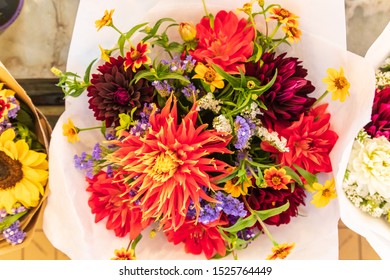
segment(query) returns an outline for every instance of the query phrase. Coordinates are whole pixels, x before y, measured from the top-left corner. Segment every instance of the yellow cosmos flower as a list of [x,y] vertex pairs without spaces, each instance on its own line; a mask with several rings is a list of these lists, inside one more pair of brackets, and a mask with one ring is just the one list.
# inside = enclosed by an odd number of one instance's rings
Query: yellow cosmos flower
[[214,92],[215,88],[217,88],[222,89],[224,86],[223,77],[214,70],[211,66],[207,66],[202,63],[198,63],[195,69],[196,74],[192,77],[195,79],[201,79],[207,84],[210,86],[210,92]]
[[335,70],[337,69],[330,68],[327,70],[328,76],[323,79],[323,82],[328,85],[327,90],[328,91],[332,93],[332,100],[339,100],[343,103],[345,101],[346,97],[350,95],[349,91],[350,85],[349,81],[348,81],[344,75],[344,71],[342,67],[340,67],[340,71]]
[[266,258],[268,260],[284,259],[290,254],[292,250],[295,246],[295,243],[288,244],[286,243],[282,243],[284,244],[279,244],[273,247],[272,250],[273,253]]
[[286,24],[294,26],[297,26],[298,24],[298,16],[292,13],[286,9],[276,6],[270,9],[270,13],[272,14],[267,20],[267,21],[272,19],[276,20],[281,24]]
[[101,56],[100,56],[102,60],[109,62],[110,62],[110,56],[112,51],[107,49],[105,49],[100,45],[99,44],[99,48],[101,52]]
[[14,141],[15,133],[13,129],[8,129],[0,135],[0,209],[4,208],[9,214],[14,206],[19,203],[28,208],[37,206],[44,192],[44,188],[48,178],[48,163],[46,158],[46,154],[30,150],[28,144],[23,140]]
[[296,26],[295,25],[287,24],[286,25],[282,27],[282,29],[285,33],[287,37],[287,40],[291,42],[291,43],[295,43],[299,41],[302,34],[301,30]]
[[318,208],[326,206],[330,201],[332,199],[336,198],[337,196],[335,188],[335,182],[333,177],[331,180],[327,180],[324,185],[323,185],[319,183],[313,183],[312,188],[318,192],[314,194],[312,199],[311,204],[314,204]]
[[67,137],[68,138],[68,142],[74,143],[80,141],[79,134],[78,136],[79,129],[76,127],[71,119],[68,119],[68,123],[63,124],[62,129],[63,127],[63,135]]
[[116,256],[110,259],[112,260],[136,260],[133,248],[128,250],[124,248],[119,249],[121,250],[117,249],[114,251],[115,255]]
[[112,23],[112,17],[114,10],[109,10],[111,11],[105,10],[105,12],[103,16],[100,20],[96,20],[95,22],[95,26],[97,29],[98,32],[102,27],[106,26],[110,26]]

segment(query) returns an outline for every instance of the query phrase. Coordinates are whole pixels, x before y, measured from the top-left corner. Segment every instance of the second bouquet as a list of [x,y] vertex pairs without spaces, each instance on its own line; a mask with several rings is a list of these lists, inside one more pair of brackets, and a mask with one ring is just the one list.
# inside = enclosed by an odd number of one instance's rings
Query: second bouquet
[[187,253],[203,256],[208,259],[229,256],[240,259],[240,251],[251,246],[254,240],[266,237],[270,240],[267,259],[286,258],[296,245],[292,242],[277,239],[268,229],[289,224],[310,204],[320,208],[326,206],[336,195],[331,155],[339,136],[331,124],[332,114],[328,107],[330,101],[340,108],[350,96],[350,82],[342,66],[330,67],[320,74],[323,91],[319,92],[300,58],[290,54],[290,47],[299,43],[302,33],[299,23],[299,16],[277,4],[267,4],[262,1],[252,1],[234,11],[219,10],[215,13],[208,12],[207,3],[203,2],[204,13],[196,23],[176,20],[170,17],[158,19],[153,25],[142,23],[123,31],[115,25],[115,10],[108,10],[95,23],[97,29],[111,29],[118,37],[117,44],[112,48],[100,45],[101,59],[91,63],[82,80],[77,73],[54,70],[67,98],[76,98],[83,93],[94,116],[100,124],[83,128],[69,117],[62,127],[64,137],[77,146],[85,133],[96,130],[102,133],[103,139],[74,156],[74,167],[84,172],[88,205],[96,223],[103,224],[110,233],[123,240],[123,247],[112,252],[114,259],[135,259],[138,252],[143,251],[140,239],[151,238],[159,232],[165,237],[165,241],[177,245]]

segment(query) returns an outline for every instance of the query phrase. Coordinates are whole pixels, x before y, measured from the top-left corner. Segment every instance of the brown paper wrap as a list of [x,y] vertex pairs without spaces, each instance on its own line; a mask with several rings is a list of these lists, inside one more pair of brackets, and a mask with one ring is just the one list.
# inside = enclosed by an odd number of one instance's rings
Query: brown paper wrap
[[[0,63],[0,82],[4,83],[8,88],[13,90],[16,94],[15,95],[18,100],[24,102],[31,110],[34,116],[35,132],[40,143],[45,146],[47,154],[49,150],[49,145],[52,128],[43,114],[35,107],[30,98],[21,86],[17,82],[1,62]],[[46,200],[49,190],[49,185],[47,184],[45,188],[45,192],[38,206],[34,208],[29,209],[29,212],[20,219],[21,227],[26,233],[26,238],[21,244],[13,246],[6,242],[4,238],[0,234],[0,255],[9,253],[15,250],[19,250],[27,246],[33,238],[38,219],[43,214],[43,210],[46,204]]]

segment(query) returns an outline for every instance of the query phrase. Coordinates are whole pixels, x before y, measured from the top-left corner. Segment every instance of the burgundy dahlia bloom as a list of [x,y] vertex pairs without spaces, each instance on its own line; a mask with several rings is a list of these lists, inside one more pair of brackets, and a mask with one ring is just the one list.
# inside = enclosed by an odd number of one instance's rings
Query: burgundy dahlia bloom
[[[301,205],[305,205],[304,199],[306,196],[304,189],[296,186],[293,191],[290,186],[288,189],[277,190],[270,188],[251,188],[248,199],[248,203],[250,207],[254,210],[265,210],[274,208],[279,207],[289,202],[290,206],[287,210],[277,215],[271,217],[263,221],[267,224],[278,226],[282,224],[288,224],[293,216],[294,217],[298,215],[298,207]],[[257,227],[261,230],[261,225],[257,222]]]
[[307,75],[307,70],[301,65],[301,61],[294,57],[285,57],[286,53],[281,54],[275,58],[275,53],[264,53],[260,61],[256,63],[248,63],[246,66],[246,75],[255,77],[260,80],[262,85],[267,84],[273,77],[277,69],[277,77],[275,82],[272,87],[259,97],[266,106],[268,110],[264,110],[264,120],[273,123],[276,119],[279,122],[292,122],[298,120],[301,114],[308,111],[316,99],[308,96],[315,88],[309,80],[305,79]]
[[125,70],[124,64],[125,58],[119,56],[116,58],[110,56],[110,62],[107,62],[97,68],[99,73],[92,74],[91,84],[87,89],[89,100],[89,108],[93,110],[95,118],[98,120],[106,122],[106,127],[110,127],[113,123],[115,126],[119,125],[119,114],[131,112],[134,107],[138,108],[135,112],[137,116],[142,110],[144,103],[150,103],[153,99],[154,88],[152,87],[150,82],[144,79],[140,79],[137,83],[129,84],[136,74],[130,68]]
[[374,99],[372,111],[371,120],[365,127],[366,132],[373,137],[385,136],[390,141],[390,87],[387,87],[381,90],[377,88]]

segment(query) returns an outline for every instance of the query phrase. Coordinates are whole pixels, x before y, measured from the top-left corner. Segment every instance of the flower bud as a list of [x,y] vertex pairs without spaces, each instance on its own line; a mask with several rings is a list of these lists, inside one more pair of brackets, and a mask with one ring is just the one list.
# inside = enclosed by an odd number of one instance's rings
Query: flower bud
[[186,42],[190,42],[194,40],[196,36],[196,30],[195,26],[191,23],[185,22],[181,22],[179,28],[179,32],[182,39]]

